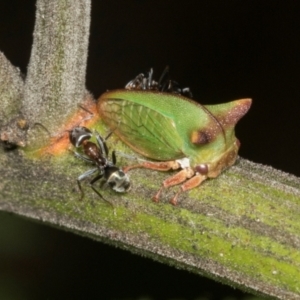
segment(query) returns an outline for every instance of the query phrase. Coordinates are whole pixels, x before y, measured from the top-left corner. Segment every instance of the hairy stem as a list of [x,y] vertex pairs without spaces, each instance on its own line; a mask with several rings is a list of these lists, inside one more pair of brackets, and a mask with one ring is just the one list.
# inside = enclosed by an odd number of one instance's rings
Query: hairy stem
[[25,92],[23,100],[23,111],[27,119],[32,123],[42,123],[52,134],[61,125],[61,121],[72,114],[76,108],[78,103],[84,99],[85,93],[85,79],[87,55],[90,20],[90,0],[37,0],[36,19],[34,33],[34,40],[26,79]]
[[[169,204],[168,199],[175,193],[176,188],[164,193],[161,203],[153,203],[150,198],[155,194],[162,181],[169,174],[140,169],[131,172],[132,190],[126,194],[117,194],[108,189],[101,190],[101,194],[113,203],[114,209],[101,200],[88,186],[84,184],[85,196],[83,201],[79,202],[79,193],[75,189],[77,176],[86,170],[83,163],[69,155],[33,164],[21,156],[10,153],[0,163],[9,167],[4,168],[3,180],[0,187],[0,209],[69,230],[78,234],[108,243],[177,267],[207,276],[248,291],[276,297],[280,299],[300,299],[299,285],[300,277],[300,225],[299,221],[300,203],[300,179],[279,171],[241,159],[236,166],[231,168],[216,179],[208,181],[198,188],[182,196],[180,204],[176,207]],[[21,166],[18,171],[14,168],[15,164]]]

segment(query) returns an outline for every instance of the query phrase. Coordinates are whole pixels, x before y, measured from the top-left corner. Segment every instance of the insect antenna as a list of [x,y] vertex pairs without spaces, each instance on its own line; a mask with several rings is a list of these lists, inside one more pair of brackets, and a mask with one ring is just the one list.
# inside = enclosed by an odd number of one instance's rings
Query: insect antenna
[[51,136],[51,135],[49,131],[42,123],[36,122],[33,124],[33,128],[35,126],[39,126],[45,130],[43,131],[46,131],[50,138]]
[[93,119],[94,114],[89,110],[87,108],[80,104],[78,104],[78,107],[90,114],[90,116],[86,117],[82,120],[80,122],[78,125],[83,122],[91,119],[92,117]]

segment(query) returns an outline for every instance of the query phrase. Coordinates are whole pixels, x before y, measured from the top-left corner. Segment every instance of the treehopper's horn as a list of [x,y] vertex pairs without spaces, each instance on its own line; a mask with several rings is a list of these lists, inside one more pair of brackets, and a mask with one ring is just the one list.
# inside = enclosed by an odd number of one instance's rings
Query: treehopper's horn
[[243,99],[237,100],[222,104],[216,105],[207,105],[205,106],[218,120],[225,130],[231,127],[234,127],[241,118],[246,114],[250,107],[252,103],[252,99],[247,98],[249,99]]

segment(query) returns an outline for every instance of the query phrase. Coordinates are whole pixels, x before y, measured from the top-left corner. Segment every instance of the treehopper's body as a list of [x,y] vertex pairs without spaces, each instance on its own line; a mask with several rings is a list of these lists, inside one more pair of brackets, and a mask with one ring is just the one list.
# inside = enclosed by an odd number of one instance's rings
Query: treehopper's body
[[[145,167],[160,170],[165,170],[182,168],[182,171],[163,182],[165,187],[181,183],[190,178],[187,182],[182,185],[181,190],[185,190],[195,187],[208,177],[212,178],[218,176],[222,170],[232,165],[236,159],[239,147],[239,143],[234,134],[234,127],[237,122],[248,110],[251,104],[251,99],[243,99],[223,104],[203,106],[181,95],[156,91],[130,90],[117,90],[104,93],[100,98],[97,105],[99,113],[107,125],[128,145],[137,152],[147,157],[161,162],[145,162],[133,167]],[[172,202],[176,202],[177,193]],[[189,165],[186,162],[185,158],[189,159]],[[155,198],[158,199],[158,193]]]

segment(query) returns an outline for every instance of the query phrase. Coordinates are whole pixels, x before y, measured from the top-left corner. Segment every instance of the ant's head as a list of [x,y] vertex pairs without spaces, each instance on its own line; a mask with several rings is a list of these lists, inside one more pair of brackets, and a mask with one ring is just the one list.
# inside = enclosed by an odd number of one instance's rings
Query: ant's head
[[114,166],[110,166],[112,167],[108,167],[105,171],[106,173],[107,183],[114,191],[119,192],[121,193],[126,192],[130,189],[130,180],[128,175],[118,168]]

